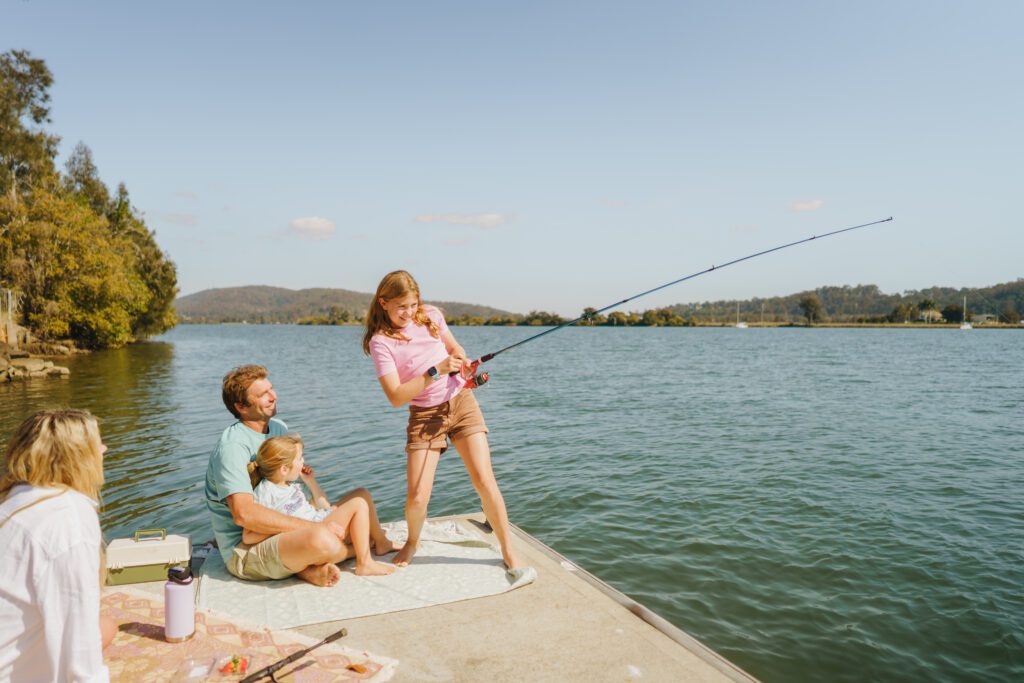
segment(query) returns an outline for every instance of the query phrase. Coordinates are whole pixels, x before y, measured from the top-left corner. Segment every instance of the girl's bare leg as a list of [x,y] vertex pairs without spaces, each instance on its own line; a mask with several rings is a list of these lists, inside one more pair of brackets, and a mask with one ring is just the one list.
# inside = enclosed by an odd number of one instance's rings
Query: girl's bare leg
[[500,543],[505,564],[510,569],[520,566],[518,559],[512,547],[512,539],[506,507],[492,470],[489,447],[485,433],[479,432],[453,440],[453,444],[463,460],[474,488],[480,497],[485,515]]
[[338,506],[356,497],[364,499],[368,505],[369,515],[369,529],[372,543],[374,547],[374,555],[384,555],[399,549],[402,545],[396,545],[388,539],[381,526],[372,496],[366,488],[359,488],[348,493],[337,502]]
[[422,450],[407,454],[407,496],[405,512],[408,529],[408,539],[393,561],[396,566],[407,566],[416,552],[423,524],[425,520],[437,466],[441,454],[439,450]]
[[[325,518],[324,522],[332,522],[346,530],[346,536],[344,540],[351,543],[356,557],[355,574],[363,576],[386,575],[394,571],[395,567],[375,561],[370,551],[369,510],[366,500],[358,496],[354,496],[337,507]],[[347,555],[347,547],[339,558],[333,561],[342,561]]]

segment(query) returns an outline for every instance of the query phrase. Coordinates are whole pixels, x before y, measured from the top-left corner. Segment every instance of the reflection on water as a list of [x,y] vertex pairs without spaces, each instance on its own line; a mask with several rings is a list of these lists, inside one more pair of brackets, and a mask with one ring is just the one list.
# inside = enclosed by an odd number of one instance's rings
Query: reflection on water
[[[1020,333],[975,331],[655,329],[567,329],[493,361],[491,384],[477,393],[489,424],[495,469],[513,521],[764,680],[1021,680],[1024,676],[1024,436],[1019,379],[1024,356]],[[183,326],[154,342],[70,359],[71,377],[0,385],[0,437],[35,409],[50,406],[86,407],[100,417],[108,450],[102,521],[108,538],[155,526],[205,539],[211,536],[201,492],[207,457],[230,418],[220,399],[220,379],[234,364],[265,363],[279,394],[280,415],[308,444],[307,458],[330,495],[364,484],[373,491],[385,520],[401,518],[404,499],[404,410],[391,410],[360,347],[361,329],[281,326]],[[437,515],[472,511],[479,505],[457,455],[442,457],[430,513]],[[473,355],[495,350],[526,336],[520,328],[460,328],[455,332]]]

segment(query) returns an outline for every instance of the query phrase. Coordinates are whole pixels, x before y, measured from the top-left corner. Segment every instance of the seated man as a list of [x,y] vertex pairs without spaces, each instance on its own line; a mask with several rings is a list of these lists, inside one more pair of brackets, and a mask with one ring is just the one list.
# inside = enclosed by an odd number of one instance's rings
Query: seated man
[[[314,522],[286,515],[261,505],[255,501],[247,466],[265,438],[287,434],[288,429],[282,421],[275,418],[277,396],[263,366],[247,365],[232,370],[223,378],[222,397],[225,405],[237,420],[224,431],[209,461],[205,491],[216,540],[228,571],[244,580],[280,579],[294,574],[315,585],[328,586],[335,584],[342,575],[336,563],[353,556],[347,542],[347,530],[328,520]],[[339,504],[354,498],[364,499],[369,510],[370,536],[378,555],[394,550],[379,524],[372,497],[366,489],[359,488],[343,497]],[[247,544],[242,541],[243,529],[270,537],[255,544]]]

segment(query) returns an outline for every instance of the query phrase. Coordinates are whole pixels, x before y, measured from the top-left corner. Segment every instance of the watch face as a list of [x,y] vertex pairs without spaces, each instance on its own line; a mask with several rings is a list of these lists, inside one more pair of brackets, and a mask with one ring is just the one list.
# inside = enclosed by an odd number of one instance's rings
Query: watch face
[[427,373],[430,377],[435,377],[437,374],[437,369],[435,366],[431,366],[428,370]]

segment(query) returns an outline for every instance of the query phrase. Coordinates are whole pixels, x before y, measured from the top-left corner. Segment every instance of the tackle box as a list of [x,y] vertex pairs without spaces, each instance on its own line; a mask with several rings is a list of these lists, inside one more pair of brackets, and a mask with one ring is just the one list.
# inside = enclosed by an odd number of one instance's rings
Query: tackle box
[[123,538],[115,539],[108,544],[106,551],[107,585],[116,585],[167,580],[168,569],[173,566],[189,566],[191,555],[191,537],[165,533],[166,529],[146,529],[136,531],[133,538]]

